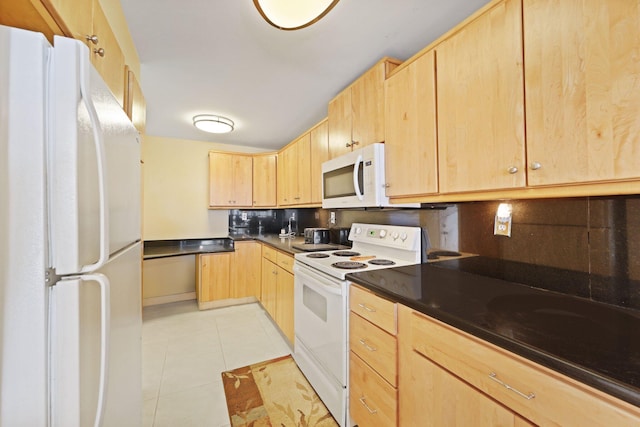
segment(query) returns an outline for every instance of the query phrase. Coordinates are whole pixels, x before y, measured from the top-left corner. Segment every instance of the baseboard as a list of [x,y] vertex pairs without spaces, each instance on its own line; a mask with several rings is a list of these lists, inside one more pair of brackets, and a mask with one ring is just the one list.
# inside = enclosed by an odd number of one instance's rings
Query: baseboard
[[249,296],[251,297],[236,298],[205,302],[199,302],[197,307],[201,310],[205,310],[209,309],[239,305],[250,303],[258,302],[257,298],[253,296]]
[[196,299],[196,292],[186,292],[188,293],[175,294],[157,297],[143,298],[143,307],[156,305],[169,303]]

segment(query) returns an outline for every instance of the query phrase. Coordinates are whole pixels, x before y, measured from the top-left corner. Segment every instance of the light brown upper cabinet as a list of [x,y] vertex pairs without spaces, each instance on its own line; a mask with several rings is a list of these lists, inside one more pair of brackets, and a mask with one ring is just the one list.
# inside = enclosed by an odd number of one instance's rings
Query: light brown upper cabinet
[[591,0],[587,1],[575,0],[524,0],[525,85],[526,93],[528,182],[531,186],[629,179],[640,177],[640,4],[637,0]]
[[217,152],[209,152],[209,206],[212,208],[222,207],[229,208],[252,207],[252,156],[248,155]]
[[145,134],[146,122],[146,102],[138,81],[135,76],[134,72],[126,67],[127,83],[125,93],[125,101],[124,105],[125,111],[136,128],[141,134]]
[[63,35],[64,33],[57,20],[53,18],[43,3],[38,0],[2,0],[0,3],[0,25],[4,25],[43,33],[51,44],[54,35]]
[[283,206],[290,205],[298,205],[309,204],[311,200],[311,157],[310,134],[307,132],[283,149],[278,156],[278,204]]
[[440,193],[519,188],[526,185],[522,33],[521,0],[506,0],[497,3],[436,47],[437,67],[437,102]]
[[435,52],[429,51],[389,77],[385,83],[385,117],[386,139],[385,144],[386,194],[389,198],[437,193],[438,189],[438,161],[436,121]]
[[277,203],[276,196],[276,180],[277,156],[274,152],[269,154],[253,155],[253,207],[275,207]]
[[370,144],[384,141],[385,134],[384,125],[384,82],[387,75],[402,62],[388,58],[384,58],[328,103],[329,158],[333,158],[357,148]]
[[109,87],[120,104],[125,108],[125,92],[127,77],[125,70],[125,57],[110,26],[102,8],[98,0],[42,0],[43,3],[63,29],[66,35],[85,42],[89,48],[92,62]]
[[311,204],[321,205],[322,201],[322,163],[329,159],[328,146],[328,124],[326,119],[310,131],[310,144],[311,156],[310,154],[311,165],[310,169],[311,173]]

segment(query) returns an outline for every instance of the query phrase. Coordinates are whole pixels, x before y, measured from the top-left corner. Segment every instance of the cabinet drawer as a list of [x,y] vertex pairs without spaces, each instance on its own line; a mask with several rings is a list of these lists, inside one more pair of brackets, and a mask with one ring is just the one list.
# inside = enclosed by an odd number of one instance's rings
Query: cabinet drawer
[[389,334],[351,311],[350,316],[350,331],[349,340],[350,350],[355,353],[383,377],[388,382],[395,387],[397,384],[397,361],[396,340],[395,336]]
[[391,386],[354,353],[350,351],[350,415],[357,424],[361,426],[393,426],[397,425],[397,392],[395,388]]
[[397,330],[396,323],[396,304],[382,298],[368,291],[353,285],[350,288],[350,310],[373,323],[377,326],[395,336]]
[[414,349],[439,365],[536,424],[545,425],[553,424],[564,425],[610,425],[623,426],[640,425],[640,409],[565,376],[435,320],[414,312],[411,322],[411,344]]
[[277,255],[278,251],[273,248],[263,244],[262,247],[262,257],[265,258],[274,263],[277,263]]
[[277,252],[276,261],[277,264],[284,269],[291,273],[293,273],[293,263],[294,259],[293,257],[288,255],[281,252]]

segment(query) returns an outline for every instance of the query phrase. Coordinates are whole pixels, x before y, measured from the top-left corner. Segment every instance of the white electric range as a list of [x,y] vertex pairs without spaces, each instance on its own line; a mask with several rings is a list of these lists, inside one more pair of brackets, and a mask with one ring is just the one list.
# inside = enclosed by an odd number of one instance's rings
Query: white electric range
[[353,223],[348,238],[354,244],[350,250],[336,250],[294,254],[294,306],[295,348],[294,357],[298,365],[334,417],[341,426],[350,426],[348,394],[348,341],[349,283],[345,278],[348,273],[373,270],[417,264],[421,262],[422,231],[420,227],[414,227]]

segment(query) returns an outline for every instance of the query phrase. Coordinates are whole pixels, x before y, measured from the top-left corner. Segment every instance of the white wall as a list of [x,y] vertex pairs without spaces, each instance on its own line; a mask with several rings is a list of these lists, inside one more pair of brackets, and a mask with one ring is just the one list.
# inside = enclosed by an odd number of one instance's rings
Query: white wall
[[193,238],[224,237],[228,236],[228,210],[208,210],[208,151],[215,150],[241,152],[259,152],[264,151],[256,148],[217,143],[157,137],[145,135],[142,143],[144,208],[143,223],[143,240],[163,240]]

